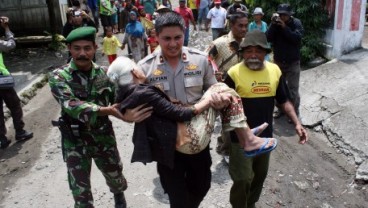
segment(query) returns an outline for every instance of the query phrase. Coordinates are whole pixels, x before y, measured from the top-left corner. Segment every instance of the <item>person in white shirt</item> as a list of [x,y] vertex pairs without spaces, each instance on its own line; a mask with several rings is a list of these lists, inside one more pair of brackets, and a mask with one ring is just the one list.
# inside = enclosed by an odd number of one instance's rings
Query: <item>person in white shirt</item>
[[214,1],[215,7],[211,8],[207,15],[206,29],[208,32],[209,27],[208,26],[211,21],[211,27],[213,40],[214,40],[221,36],[223,33],[226,23],[226,18],[227,10],[222,7],[221,6],[221,0],[216,0]]

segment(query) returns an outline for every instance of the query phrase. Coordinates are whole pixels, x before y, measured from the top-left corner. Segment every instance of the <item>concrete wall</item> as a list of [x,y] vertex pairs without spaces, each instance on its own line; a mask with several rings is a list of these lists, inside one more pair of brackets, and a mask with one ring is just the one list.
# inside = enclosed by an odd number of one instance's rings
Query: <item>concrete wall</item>
[[336,0],[335,10],[334,23],[333,27],[327,31],[325,40],[328,45],[327,57],[331,58],[337,58],[353,50],[361,47],[364,31],[365,20],[366,0]]
[[[0,14],[6,16],[10,17],[10,27],[16,36],[44,35],[45,35],[44,31],[50,31],[50,27],[48,10],[46,0],[0,0]],[[63,22],[61,15],[65,15],[65,13],[61,14],[61,7],[62,3],[67,4],[67,0],[55,0],[56,3],[54,9],[56,17],[56,23],[58,28],[60,28],[58,32],[61,33]]]

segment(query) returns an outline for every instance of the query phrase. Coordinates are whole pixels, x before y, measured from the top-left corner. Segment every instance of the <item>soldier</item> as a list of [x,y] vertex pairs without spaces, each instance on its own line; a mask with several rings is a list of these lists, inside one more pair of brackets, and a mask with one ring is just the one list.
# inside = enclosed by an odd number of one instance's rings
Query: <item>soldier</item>
[[[212,42],[211,46],[209,47],[208,52],[210,59],[214,61],[214,63],[216,70],[217,81],[223,81],[224,77],[223,76],[231,67],[239,63],[242,59],[241,54],[238,53],[239,46],[245,35],[247,31],[248,23],[248,19],[246,14],[242,12],[237,12],[239,13],[234,14],[229,17],[230,27],[230,31],[228,34],[221,37]],[[226,162],[228,163],[229,153],[230,139],[228,133],[222,133],[222,135],[218,138],[216,150],[219,154],[223,155]]]
[[[197,50],[183,47],[185,24],[183,18],[178,14],[174,12],[168,12],[159,16],[156,20],[155,27],[160,47],[137,64],[144,71],[149,83],[163,90],[169,96],[184,104],[194,104],[201,98],[204,92],[212,85],[217,83],[212,68],[207,59],[207,55]],[[207,193],[210,187],[211,177],[210,167],[212,163],[209,150],[209,144],[204,149],[204,150],[196,154],[188,155],[175,150],[174,157],[174,165],[173,169],[157,162],[157,167],[161,183],[165,191],[169,195],[170,207],[175,208],[197,208]],[[218,94],[213,94],[213,101],[210,106],[220,109],[229,104],[228,100]]]
[[91,162],[92,158],[99,169],[103,174],[110,189],[114,196],[116,208],[126,208],[126,201],[124,195],[124,191],[127,187],[127,183],[122,171],[122,166],[111,121],[107,117],[111,115],[123,120],[128,121],[134,120],[139,121],[144,119],[150,115],[149,111],[136,117],[133,110],[132,117],[125,116],[121,114],[115,105],[109,106],[114,100],[115,91],[114,86],[109,80],[105,73],[105,69],[92,62],[92,59],[95,54],[97,47],[95,41],[96,29],[93,27],[81,27],[72,31],[66,39],[72,58],[71,62],[63,68],[56,69],[51,73],[49,82],[52,94],[61,106],[61,117],[58,123],[62,138],[62,148],[64,160],[67,164],[69,185],[72,191],[75,202],[75,207],[93,207],[93,200],[90,181]]
[[[6,136],[7,130],[5,125],[5,121],[3,109],[3,101],[9,109],[11,113],[13,120],[14,127],[16,131],[16,135],[15,136],[17,141],[23,140],[25,139],[29,139],[33,137],[33,133],[24,130],[23,113],[21,106],[20,100],[16,92],[13,87],[7,88],[0,88],[0,148],[4,149],[8,147],[11,142]],[[2,52],[6,52],[12,49],[16,46],[14,39],[13,34],[10,30],[8,22],[9,22],[8,17],[0,16],[0,26],[5,29],[5,34],[6,40],[0,40],[0,75],[4,76],[8,76],[10,74],[5,65],[3,59]]]

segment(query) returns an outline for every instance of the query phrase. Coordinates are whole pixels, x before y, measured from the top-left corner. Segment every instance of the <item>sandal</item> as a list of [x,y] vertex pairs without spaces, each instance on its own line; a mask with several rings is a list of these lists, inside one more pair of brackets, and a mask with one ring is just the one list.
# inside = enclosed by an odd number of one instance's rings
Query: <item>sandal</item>
[[[250,151],[245,151],[244,149],[244,157],[252,157],[259,156],[259,155],[267,153],[275,149],[277,145],[277,139],[273,138],[263,138],[265,141],[259,149],[254,150]],[[267,148],[266,147],[269,143],[272,140],[270,139],[274,139],[273,145],[272,145]]]

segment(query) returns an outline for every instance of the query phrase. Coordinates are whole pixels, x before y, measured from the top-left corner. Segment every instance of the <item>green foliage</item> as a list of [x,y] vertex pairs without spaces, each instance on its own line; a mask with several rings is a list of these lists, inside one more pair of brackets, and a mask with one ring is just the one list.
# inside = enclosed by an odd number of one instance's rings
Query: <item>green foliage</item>
[[301,59],[302,64],[305,64],[314,59],[318,57],[324,57],[325,52],[325,48],[323,44],[324,40],[325,32],[328,26],[328,20],[327,11],[323,8],[322,1],[318,0],[291,0],[287,1],[283,0],[247,0],[248,5],[251,13],[255,7],[262,7],[265,14],[264,20],[269,24],[272,14],[277,10],[277,6],[281,3],[289,3],[292,7],[294,12],[295,12],[294,16],[302,21],[304,29],[304,35],[302,40]]

